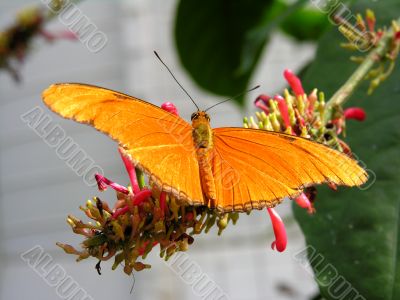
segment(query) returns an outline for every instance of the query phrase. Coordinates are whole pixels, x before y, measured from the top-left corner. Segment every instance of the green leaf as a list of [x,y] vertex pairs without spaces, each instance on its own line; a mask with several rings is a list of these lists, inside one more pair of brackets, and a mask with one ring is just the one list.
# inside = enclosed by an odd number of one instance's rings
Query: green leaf
[[[366,166],[376,174],[376,181],[368,190],[341,188],[337,193],[325,188],[319,188],[316,205],[317,213],[312,216],[294,206],[295,215],[305,235],[311,261],[322,296],[326,299],[400,299],[400,139],[400,69],[398,65],[392,76],[379,87],[372,96],[366,96],[367,83],[353,95],[347,106],[360,106],[366,109],[368,118],[363,122],[347,121],[347,141],[353,151]],[[339,48],[339,43],[345,40],[334,28],[320,40],[316,60],[305,76],[304,83],[307,88],[317,87],[325,92],[328,97],[334,93],[357,66],[349,61],[350,52]],[[398,0],[373,1],[362,0],[350,8],[352,13],[364,13],[366,8],[373,8],[379,23],[389,25],[392,20],[400,16],[400,4]],[[341,289],[334,292],[340,282],[333,283],[342,275],[342,283],[348,283],[357,291],[365,298],[350,297]],[[352,53],[358,56],[362,53]],[[341,298],[340,293],[344,294]],[[322,262],[317,264],[323,258]]]
[[315,7],[311,7],[305,6],[291,14],[282,22],[280,26],[283,31],[288,34],[292,36],[299,41],[315,41],[319,39],[322,35],[329,27],[330,23],[326,15]]
[[[280,11],[274,5],[274,0],[255,0],[251,1],[241,0],[232,1],[224,0],[205,0],[201,1],[191,0],[181,0],[178,5],[175,29],[175,38],[179,56],[183,65],[198,85],[207,90],[216,94],[228,96],[233,96],[245,90],[263,48],[268,39],[268,35],[264,35],[252,55],[251,64],[245,70],[240,68],[246,36],[251,30],[266,22],[271,16],[272,9]],[[243,101],[243,98],[238,100]]]

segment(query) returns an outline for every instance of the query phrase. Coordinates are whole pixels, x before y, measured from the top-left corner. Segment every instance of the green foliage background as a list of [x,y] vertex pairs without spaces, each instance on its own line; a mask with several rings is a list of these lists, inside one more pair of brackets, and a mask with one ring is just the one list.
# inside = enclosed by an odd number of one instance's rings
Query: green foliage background
[[[296,217],[305,235],[307,243],[326,259],[323,264],[313,266],[322,296],[327,299],[354,299],[347,295],[344,287],[333,292],[337,285],[332,284],[333,273],[321,272],[322,268],[331,263],[341,275],[366,299],[400,299],[400,262],[399,258],[400,226],[400,70],[398,65],[391,77],[378,88],[372,96],[366,95],[367,83],[357,90],[350,100],[347,106],[359,106],[365,108],[368,117],[365,122],[348,121],[347,136],[346,141],[358,157],[376,176],[376,182],[368,189],[363,191],[356,188],[350,189],[342,188],[337,192],[324,188],[319,188],[316,205],[317,213],[311,217],[297,207],[293,206]],[[341,86],[357,66],[349,61],[349,52],[338,47],[343,38],[334,27],[320,40],[316,59],[305,75],[304,82],[307,89],[317,87],[325,92],[328,98]],[[394,19],[398,19],[400,14],[400,2],[396,0],[375,1],[364,0],[355,2],[351,8],[352,12],[364,12],[368,7],[375,11],[379,25],[387,25]]]

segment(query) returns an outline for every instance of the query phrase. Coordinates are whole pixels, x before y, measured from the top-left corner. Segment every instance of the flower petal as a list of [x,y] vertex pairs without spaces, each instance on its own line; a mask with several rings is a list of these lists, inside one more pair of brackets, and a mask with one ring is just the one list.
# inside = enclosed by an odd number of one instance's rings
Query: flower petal
[[287,243],[287,237],[286,230],[284,224],[282,220],[276,211],[272,208],[267,208],[273,227],[274,232],[275,236],[275,241],[271,244],[271,248],[280,252],[282,252],[286,249]]
[[366,115],[365,111],[361,108],[357,107],[349,107],[351,108],[347,108],[344,112],[344,115],[346,119],[354,119],[359,121],[363,121],[366,119]]

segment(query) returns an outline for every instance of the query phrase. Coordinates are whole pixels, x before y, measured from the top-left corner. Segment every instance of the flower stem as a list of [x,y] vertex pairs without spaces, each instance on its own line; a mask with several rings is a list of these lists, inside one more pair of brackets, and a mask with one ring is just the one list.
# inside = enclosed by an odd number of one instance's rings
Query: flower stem
[[[323,120],[330,120],[329,116],[332,112],[333,108],[343,105],[350,97],[356,89],[361,84],[368,73],[374,67],[375,63],[379,61],[384,57],[388,50],[391,45],[392,40],[394,36],[394,30],[391,26],[391,28],[387,30],[381,38],[376,47],[368,54],[364,60],[356,70],[337,92],[335,93],[327,103],[325,112],[326,116]],[[396,22],[400,22],[399,18]]]

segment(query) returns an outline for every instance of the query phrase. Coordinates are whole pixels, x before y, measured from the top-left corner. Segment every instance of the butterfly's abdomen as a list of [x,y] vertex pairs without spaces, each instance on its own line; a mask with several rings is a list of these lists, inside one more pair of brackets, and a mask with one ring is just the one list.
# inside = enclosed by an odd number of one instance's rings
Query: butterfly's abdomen
[[[212,170],[212,165],[210,153],[209,149],[201,148],[197,149],[197,154],[199,165],[200,175],[202,190],[204,194],[208,200],[216,200],[216,190],[215,183]],[[210,201],[213,202],[215,201]]]

